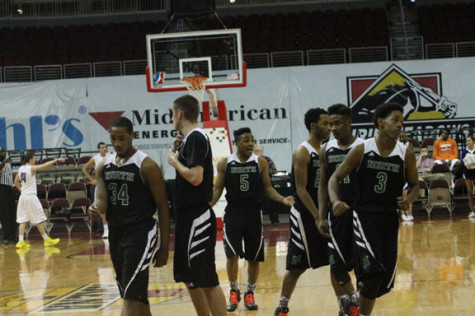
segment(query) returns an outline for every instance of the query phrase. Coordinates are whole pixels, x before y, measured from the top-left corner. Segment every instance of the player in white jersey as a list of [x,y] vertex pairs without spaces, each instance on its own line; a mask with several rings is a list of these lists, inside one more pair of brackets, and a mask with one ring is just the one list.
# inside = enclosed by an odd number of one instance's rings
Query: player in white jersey
[[[103,142],[99,142],[97,146],[99,153],[95,155],[83,166],[82,170],[84,174],[92,185],[96,188],[97,182],[95,178],[89,171],[94,168],[95,173],[98,169],[98,166],[108,158],[112,155],[107,152],[107,144]],[[102,238],[107,239],[109,234],[108,221],[107,223],[106,215],[101,213],[100,215],[101,217],[104,229]],[[94,199],[95,201],[96,190],[94,192]]]
[[43,208],[37,196],[36,171],[47,168],[58,162],[64,163],[65,158],[55,159],[40,165],[36,165],[36,160],[33,151],[27,151],[24,155],[22,161],[22,166],[20,167],[14,182],[16,187],[21,193],[18,204],[17,211],[17,223],[19,223],[19,240],[16,245],[18,249],[31,247],[24,239],[24,234],[26,225],[29,221],[32,224],[37,226],[37,228],[44,240],[44,246],[46,247],[55,245],[59,242],[59,238],[53,239],[48,236],[45,230],[43,223],[47,219],[43,211]]

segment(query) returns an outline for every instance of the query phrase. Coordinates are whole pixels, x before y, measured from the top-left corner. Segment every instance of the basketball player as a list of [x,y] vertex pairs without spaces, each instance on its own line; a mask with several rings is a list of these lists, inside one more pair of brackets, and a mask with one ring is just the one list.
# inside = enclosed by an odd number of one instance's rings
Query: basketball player
[[197,99],[190,95],[183,95],[174,101],[172,109],[173,114],[172,118],[175,129],[179,132],[174,141],[174,149],[170,150],[167,156],[168,163],[176,169],[176,184],[175,213],[176,211],[174,270],[174,277],[176,282],[183,282],[187,287],[198,316],[226,316],[226,303],[224,294],[219,284],[215,263],[216,219],[213,211],[209,204],[212,199],[213,181],[212,150],[208,138],[203,130],[198,127],[199,105]]
[[[344,161],[335,171],[329,181],[328,192],[334,216],[341,216],[351,208],[346,202],[340,199],[340,183],[354,170],[357,183],[357,198],[354,205],[353,219],[358,265],[361,270],[361,275],[358,281],[362,283],[360,291],[359,307],[360,315],[370,315],[372,311],[377,298],[389,292],[393,286],[396,272],[398,232],[399,224],[398,209],[405,210],[418,196],[419,188],[415,157],[411,149],[399,142],[398,138],[403,126],[403,107],[396,103],[386,103],[378,106],[375,111],[373,121],[379,132],[377,136],[366,140],[352,149]],[[406,197],[402,195],[403,187],[406,181],[411,189]]]
[[320,108],[314,108],[307,111],[305,115],[305,125],[309,132],[308,140],[300,144],[293,154],[292,161],[292,173],[294,178],[296,193],[296,200],[290,212],[290,237],[287,256],[286,267],[287,271],[283,280],[279,307],[275,311],[275,316],[285,316],[289,313],[288,303],[300,276],[309,268],[315,269],[328,264],[327,240],[319,234],[317,227],[319,221],[318,202],[318,189],[320,169],[319,164],[319,158],[321,142],[329,137],[329,118],[327,112]]
[[36,159],[33,151],[26,151],[22,159],[22,166],[20,167],[14,182],[16,187],[21,193],[18,203],[17,212],[17,223],[19,223],[19,240],[16,244],[16,248],[20,249],[25,248],[30,248],[30,246],[24,239],[26,223],[30,222],[31,224],[36,225],[38,230],[43,238],[45,247],[53,246],[59,243],[60,239],[59,238],[53,239],[48,236],[45,230],[43,222],[47,220],[40,201],[37,196],[37,192],[36,171],[45,169],[59,162],[63,163],[66,159],[62,158],[52,160],[40,165],[36,165]]
[[[168,257],[169,229],[170,223],[167,197],[163,178],[160,170],[155,162],[143,152],[133,147],[132,141],[134,137],[132,121],[124,117],[118,117],[112,121],[109,128],[110,140],[115,152],[103,163],[99,164],[96,175],[97,187],[96,198],[89,211],[97,218],[100,213],[105,213],[109,224],[109,235],[110,253],[115,272],[120,294],[124,301],[121,315],[151,315],[148,297],[149,267],[151,260],[155,267],[160,267],[166,264]],[[158,208],[160,231],[160,247],[157,251],[157,223],[152,216]]]
[[[220,160],[217,166],[217,176],[213,193],[213,199],[210,205],[216,205],[225,187],[227,203],[224,218],[224,246],[227,259],[227,272],[231,288],[229,302],[227,306],[227,312],[234,312],[237,308],[238,304],[241,299],[238,280],[238,263],[239,257],[244,258],[248,263],[248,279],[247,290],[244,296],[245,307],[249,310],[257,310],[258,306],[254,299],[254,292],[259,273],[259,263],[264,261],[264,248],[262,230],[262,222],[261,199],[263,194],[268,198],[286,205],[290,207],[294,201],[294,197],[290,196],[285,198],[278,193],[272,186],[268,173],[268,164],[266,159],[253,154],[254,148],[254,137],[249,127],[239,128],[234,133],[235,141],[237,149],[236,153]],[[244,250],[242,243],[244,238]]]
[[[94,169],[95,174],[100,163],[104,161],[111,156],[107,151],[107,145],[103,142],[99,142],[97,146],[99,153],[95,155],[83,166],[82,170],[84,174],[92,185],[95,187],[97,186],[97,182],[95,178],[91,174],[88,170]],[[106,239],[108,238],[109,230],[107,221],[105,213],[101,213],[100,216],[102,220],[104,230],[102,238]],[[94,200],[96,194],[94,190]]]
[[[342,163],[349,151],[357,145],[364,141],[352,135],[351,126],[352,113],[350,108],[342,104],[335,104],[328,108],[331,131],[335,139],[330,141],[322,147],[320,158],[320,184],[318,192],[319,196],[319,210],[321,219],[329,219],[320,221],[318,229],[324,237],[330,236],[328,243],[331,282],[338,301],[340,316],[348,315],[353,316],[358,315],[358,298],[348,272],[355,268],[355,261],[353,226],[353,211],[349,210],[339,217],[334,216],[332,212],[328,212],[328,180],[337,167]],[[356,189],[354,176],[352,172],[340,185],[340,199],[352,207],[355,198]]]

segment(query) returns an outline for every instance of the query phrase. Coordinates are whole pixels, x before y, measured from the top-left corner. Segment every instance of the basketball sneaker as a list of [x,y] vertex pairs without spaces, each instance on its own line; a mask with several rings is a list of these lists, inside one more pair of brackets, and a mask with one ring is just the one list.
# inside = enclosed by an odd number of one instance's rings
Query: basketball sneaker
[[258,310],[258,306],[256,303],[255,305],[254,294],[255,293],[248,291],[245,294],[244,299],[244,303],[245,307],[249,310]]
[[109,234],[109,230],[108,229],[104,229],[104,231],[102,237],[104,239],[108,239]]
[[281,306],[277,307],[275,311],[274,316],[287,316],[289,311],[289,308],[287,307],[279,307]]
[[353,294],[348,294],[341,297],[341,302],[343,309],[344,315],[347,316],[357,316],[359,315],[359,311],[358,300],[357,296]]
[[227,312],[233,312],[237,309],[238,303],[239,303],[241,299],[239,290],[231,290],[230,293],[229,301],[227,307]]
[[59,238],[53,239],[52,238],[48,236],[46,240],[44,242],[44,246],[46,247],[53,246],[59,243],[60,239]]
[[24,240],[20,241],[19,240],[16,244],[16,248],[20,249],[23,248],[30,248],[30,245]]
[[474,213],[473,211],[469,213],[468,217],[471,218],[475,218],[475,211]]

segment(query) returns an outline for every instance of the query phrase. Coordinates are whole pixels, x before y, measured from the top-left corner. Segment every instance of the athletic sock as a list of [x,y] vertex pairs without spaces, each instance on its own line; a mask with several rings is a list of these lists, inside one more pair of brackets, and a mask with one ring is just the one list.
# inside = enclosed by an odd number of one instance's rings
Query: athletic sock
[[238,291],[239,291],[239,285],[238,281],[231,281],[230,284],[231,290]]
[[104,224],[103,226],[105,231],[108,230],[108,224]]
[[19,236],[19,241],[23,241],[24,240],[24,236],[22,235]]
[[48,236],[46,233],[42,235],[42,237],[45,241],[48,237]]
[[341,301],[342,297],[343,297],[347,294],[342,294],[344,295],[337,296],[337,300],[340,312],[342,309],[343,311],[343,306]]
[[254,292],[254,291],[256,287],[256,283],[248,283],[247,286],[247,292]]
[[289,298],[285,297],[286,296],[281,296],[280,298],[279,307],[283,308],[287,308],[288,306]]

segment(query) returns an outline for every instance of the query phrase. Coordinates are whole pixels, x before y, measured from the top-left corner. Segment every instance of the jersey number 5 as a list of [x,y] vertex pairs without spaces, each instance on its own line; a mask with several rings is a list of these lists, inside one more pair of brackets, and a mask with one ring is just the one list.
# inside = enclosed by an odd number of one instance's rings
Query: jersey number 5
[[249,185],[248,176],[250,175],[246,174],[241,174],[240,177],[240,190],[244,192],[248,191],[249,189]]
[[119,190],[117,192],[117,187],[118,187],[117,183],[109,183],[108,188],[111,193],[110,200],[113,205],[117,205],[117,202],[120,201],[122,206],[128,206],[129,204],[128,186],[126,183],[122,184]]

